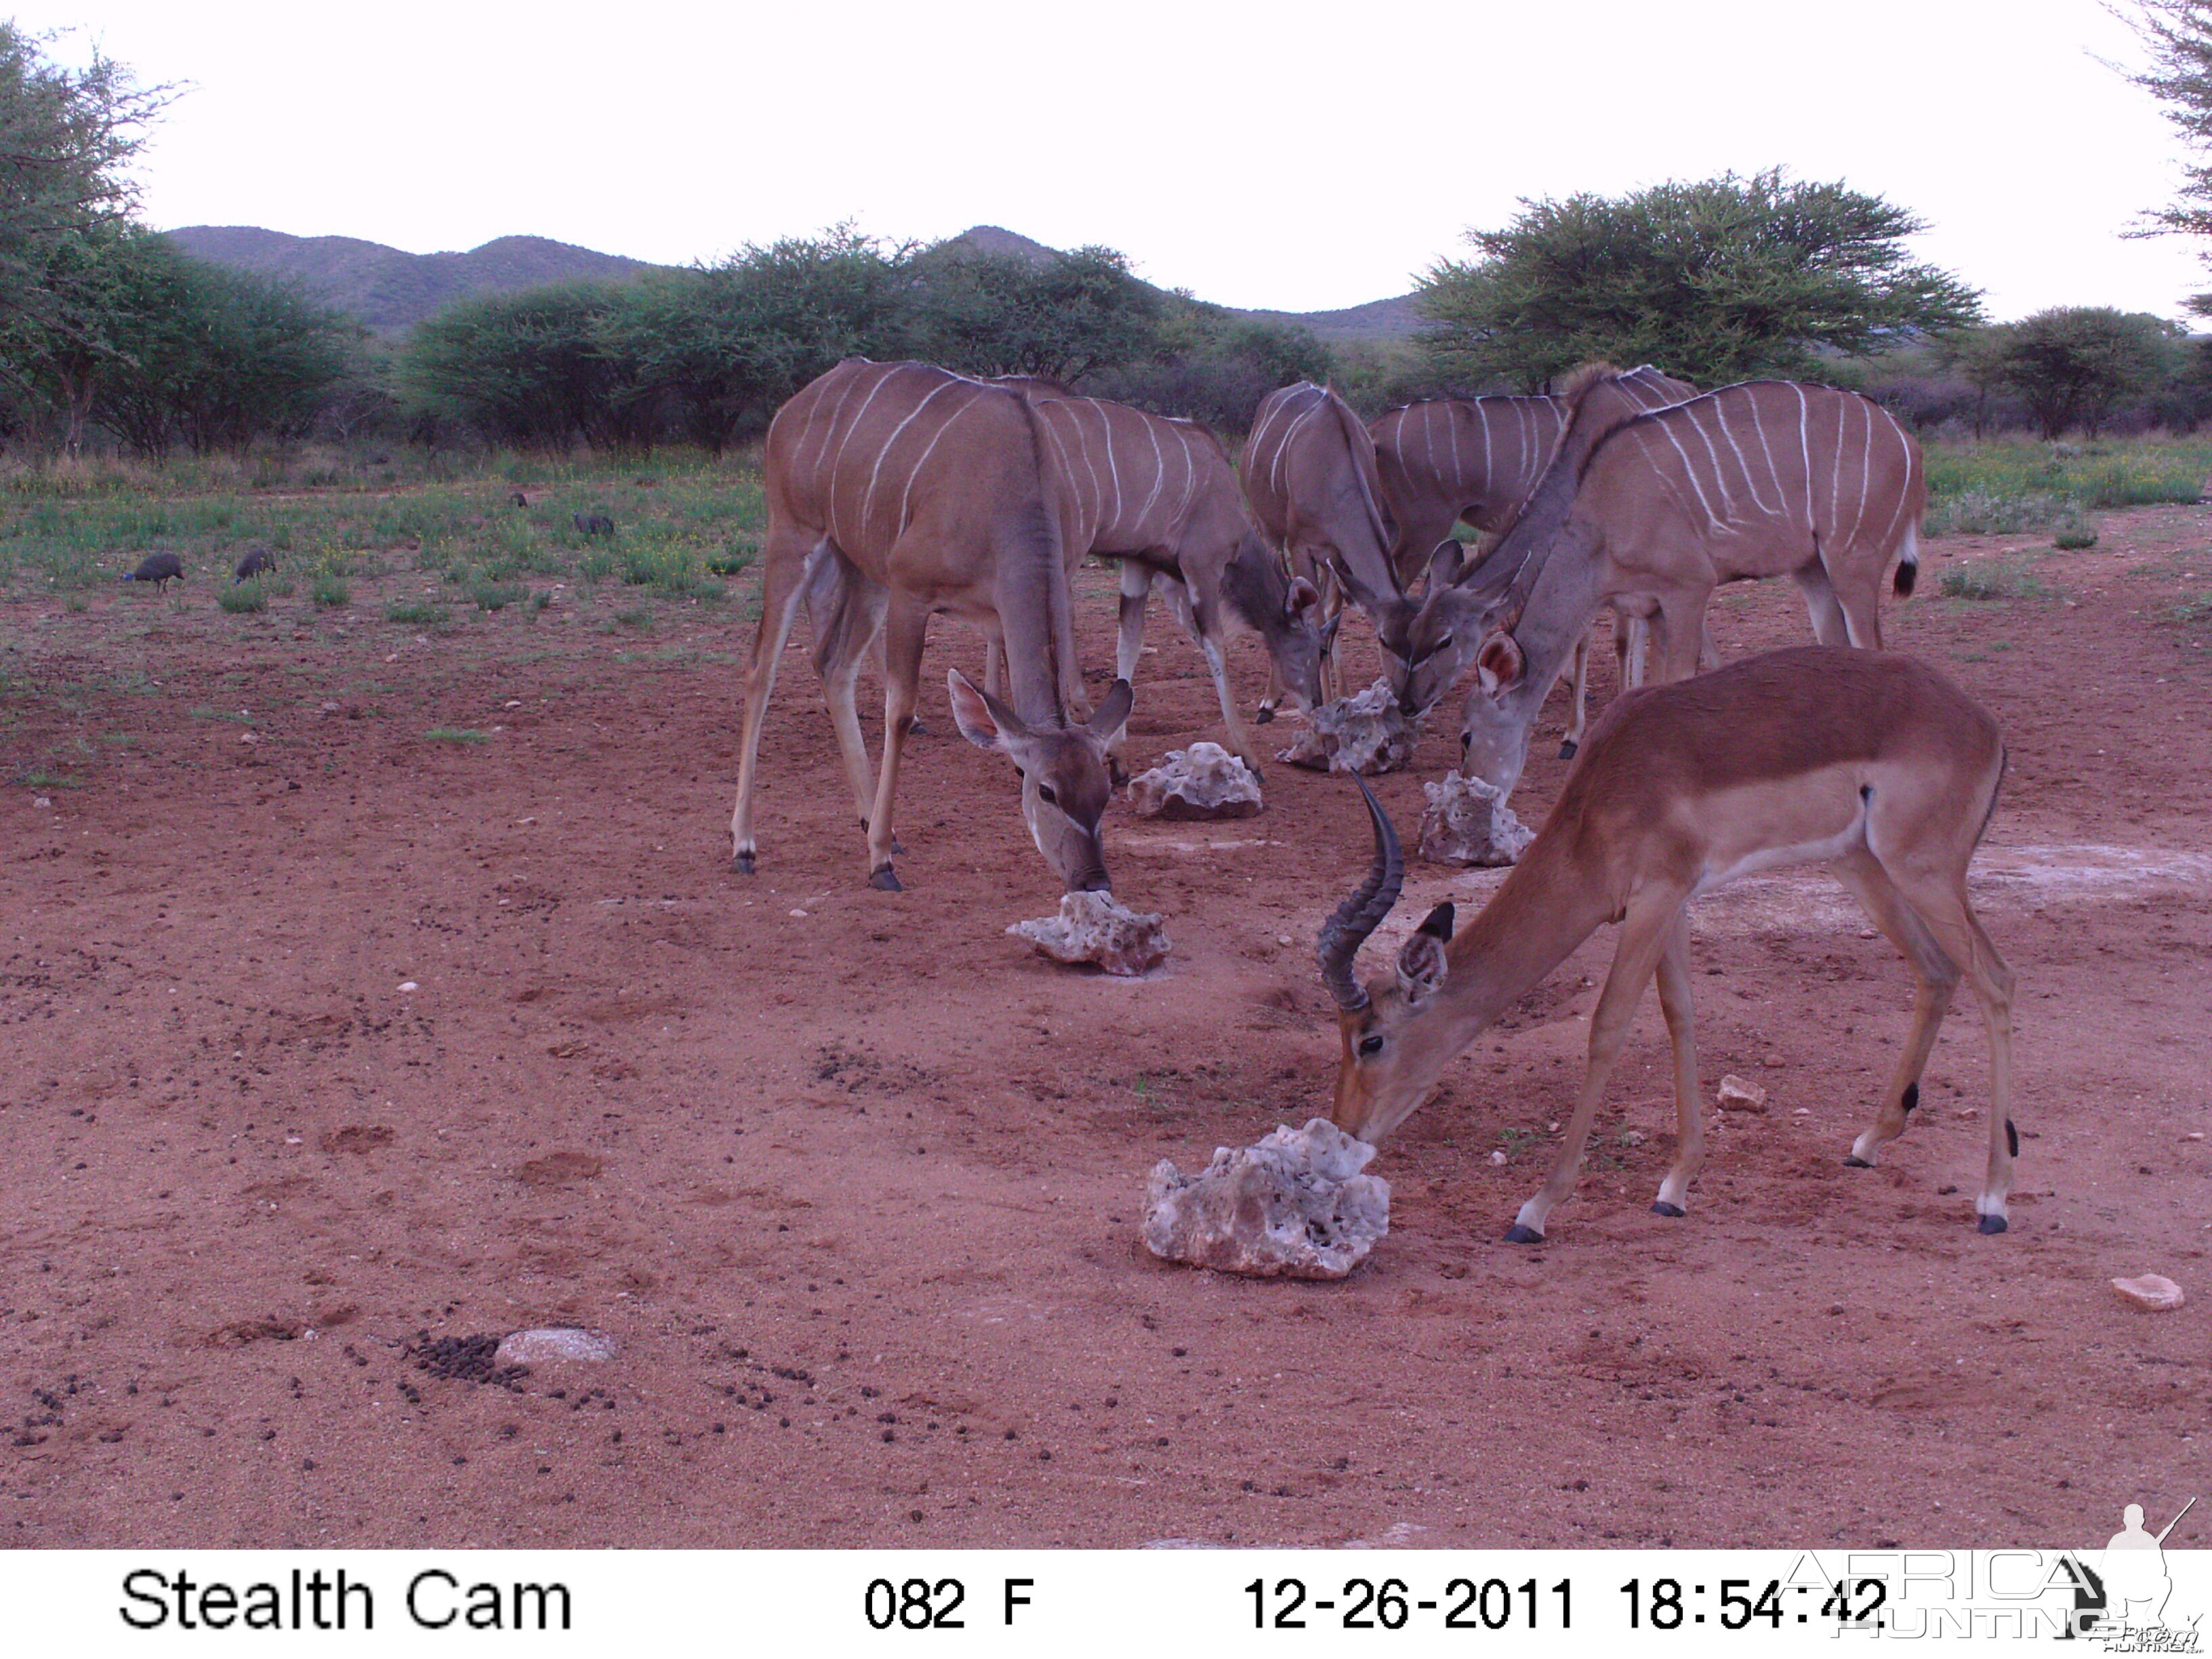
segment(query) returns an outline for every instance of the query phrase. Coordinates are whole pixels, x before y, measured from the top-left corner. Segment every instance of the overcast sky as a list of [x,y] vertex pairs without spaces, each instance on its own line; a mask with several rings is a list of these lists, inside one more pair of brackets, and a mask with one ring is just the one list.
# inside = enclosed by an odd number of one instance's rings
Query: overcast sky
[[872,234],[929,240],[992,222],[1061,247],[1094,241],[1123,249],[1146,278],[1230,304],[1308,311],[1399,294],[1469,225],[1502,225],[1522,197],[1601,191],[1782,163],[1805,179],[1839,179],[1910,206],[1929,222],[1918,252],[1984,289],[1997,318],[2069,302],[2177,313],[2182,296],[2212,286],[2187,242],[2122,239],[2135,216],[2166,199],[2177,176],[2174,137],[2148,100],[2097,59],[2136,58],[2131,35],[2094,0],[1863,0],[1819,7],[1765,0],[1367,0],[1330,5],[1128,0],[1079,7],[975,0],[519,5],[396,0],[366,8],[239,0],[17,0],[19,23],[75,29],[149,80],[185,83],[144,160],[145,210],[156,225],[254,224],[300,234],[343,234],[426,252],[530,233],[664,263],[683,263],[850,217]]

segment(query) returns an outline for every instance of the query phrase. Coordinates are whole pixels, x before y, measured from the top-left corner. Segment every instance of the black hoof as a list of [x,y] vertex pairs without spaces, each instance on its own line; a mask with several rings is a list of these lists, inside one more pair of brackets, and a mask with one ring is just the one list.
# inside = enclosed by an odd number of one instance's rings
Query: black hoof
[[1516,1222],[1509,1230],[1504,1237],[1504,1242],[1519,1244],[1533,1244],[1545,1242],[1544,1236],[1541,1232],[1530,1229]]
[[1572,760],[1578,751],[1578,745],[1574,740],[1564,740],[1560,745],[1558,757],[1561,760]]
[[1273,708],[1266,705],[1261,705],[1254,715],[1254,724],[1264,724],[1272,723],[1275,718],[1275,713]]
[[907,850],[901,841],[894,837],[890,850],[894,855],[904,855]]
[[1842,1163],[1847,1167],[1865,1169],[1875,1167],[1871,1161],[1861,1158],[1855,1155],[1846,1155]]
[[1984,1235],[2000,1234],[2008,1231],[2008,1224],[2006,1218],[1987,1214],[1978,1217],[1978,1231]]
[[873,872],[870,878],[871,886],[880,890],[897,892],[904,890],[891,866],[887,864]]
[[906,732],[908,737],[927,736],[927,729],[919,717],[910,717],[906,726]]
[[1678,1218],[1686,1216],[1685,1208],[1658,1200],[1650,1206],[1653,1212],[1668,1218]]
[[736,872],[750,875],[756,872],[756,853],[749,851],[736,853],[733,857],[733,868]]

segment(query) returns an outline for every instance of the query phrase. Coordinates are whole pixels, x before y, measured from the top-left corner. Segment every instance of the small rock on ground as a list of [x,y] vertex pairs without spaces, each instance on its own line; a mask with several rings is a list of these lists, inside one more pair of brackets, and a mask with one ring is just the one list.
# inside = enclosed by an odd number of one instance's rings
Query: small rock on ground
[[1425,860],[1455,865],[1493,867],[1514,864],[1535,838],[1535,833],[1523,826],[1505,803],[1504,794],[1480,778],[1464,778],[1452,770],[1440,782],[1423,783],[1427,802],[1421,822],[1418,850]]
[[1352,696],[1334,701],[1312,710],[1289,747],[1279,752],[1282,760],[1310,769],[1376,775],[1405,767],[1413,755],[1414,735],[1386,680],[1378,679],[1369,688]]
[[1764,1088],[1733,1074],[1722,1078],[1718,1091],[1718,1104],[1723,1111],[1761,1113],[1766,1110],[1767,1093]]
[[1139,976],[1164,962],[1171,947],[1158,913],[1133,913],[1105,892],[1064,893],[1057,915],[1012,924],[1006,933],[1028,941],[1041,953],[1066,964],[1091,963],[1117,976]]
[[1212,742],[1198,742],[1183,750],[1170,751],[1158,765],[1133,779],[1128,789],[1129,804],[1137,816],[1175,821],[1237,819],[1256,815],[1264,805],[1259,780],[1240,757]]
[[1360,1173],[1376,1150],[1318,1117],[1299,1130],[1282,1126],[1250,1148],[1218,1148],[1205,1170],[1184,1177],[1171,1161],[1161,1160],[1149,1177],[1143,1236],[1147,1249],[1161,1258],[1249,1276],[1331,1279],[1346,1278],[1387,1232],[1390,1192],[1386,1181]]
[[603,1362],[613,1359],[618,1349],[612,1337],[575,1328],[540,1328],[511,1333],[500,1342],[495,1356],[500,1365],[532,1365],[567,1361]]
[[2113,1289],[2123,1299],[2148,1310],[2160,1311],[2178,1309],[2185,1304],[2185,1297],[2181,1287],[2171,1279],[2157,1274],[2144,1274],[2132,1279],[2113,1279],[2111,1282]]

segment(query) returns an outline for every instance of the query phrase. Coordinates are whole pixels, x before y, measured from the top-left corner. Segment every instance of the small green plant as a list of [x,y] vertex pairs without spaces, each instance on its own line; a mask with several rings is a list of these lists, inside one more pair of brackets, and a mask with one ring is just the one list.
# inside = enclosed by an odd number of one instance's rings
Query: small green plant
[[428,740],[469,744],[484,744],[489,742],[489,735],[479,730],[459,728],[437,727],[427,731],[423,735]]
[[74,788],[82,787],[84,779],[57,773],[43,769],[35,769],[26,775],[24,781],[27,786],[34,788]]
[[222,710],[203,705],[191,710],[191,717],[197,719],[225,721],[248,726],[253,723],[251,716],[242,711]]
[[268,597],[258,580],[246,580],[217,590],[217,601],[221,609],[228,614],[256,613],[267,610]]
[[585,553],[579,562],[579,572],[588,581],[597,582],[604,580],[617,569],[617,562],[614,554],[603,549],[596,549]]
[[311,591],[312,602],[318,607],[328,609],[346,606],[349,602],[349,588],[344,579],[336,573],[326,571],[317,575],[313,580]]
[[709,556],[706,562],[706,568],[712,574],[726,577],[734,577],[743,573],[755,561],[757,550],[747,547],[732,549],[723,553]]
[[434,604],[396,601],[386,604],[385,616],[387,621],[407,625],[425,626],[441,624],[448,619],[448,613],[443,607]]
[[643,609],[632,609],[617,614],[614,618],[615,623],[626,627],[642,629],[649,629],[653,623],[650,614]]
[[2172,620],[2180,623],[2194,623],[2212,619],[2212,593],[2207,593],[2191,600],[2185,601],[2172,608],[2171,615]]
[[510,605],[521,602],[529,597],[530,591],[526,585],[503,583],[480,580],[471,587],[471,597],[480,611],[496,611]]
[[1939,583],[1940,592],[1946,598],[1990,602],[2014,597],[2014,586],[2004,574],[1972,568],[1954,567],[1943,572]]
[[2099,540],[2099,532],[2085,520],[2075,518],[2062,522],[2055,530],[2053,545],[2060,550],[2081,550],[2094,547]]
[[534,621],[550,602],[551,594],[550,590],[532,590],[527,601],[526,614],[530,620]]

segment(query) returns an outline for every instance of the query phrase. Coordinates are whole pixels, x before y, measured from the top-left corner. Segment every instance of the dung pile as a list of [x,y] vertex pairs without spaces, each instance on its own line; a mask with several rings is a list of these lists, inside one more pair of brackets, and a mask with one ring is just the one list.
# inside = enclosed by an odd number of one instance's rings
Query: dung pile
[[1387,1233],[1390,1193],[1387,1181],[1360,1173],[1376,1150],[1318,1117],[1299,1130],[1282,1126],[1248,1149],[1218,1148],[1206,1169],[1188,1178],[1165,1159],[1150,1175],[1143,1237],[1147,1249],[1160,1258],[1249,1276],[1330,1279],[1346,1278]]
[[1120,904],[1109,891],[1064,893],[1057,915],[1014,923],[1006,931],[1030,943],[1039,952],[1065,964],[1093,963],[1109,975],[1136,977],[1159,965],[1171,948],[1158,914],[1132,912]]
[[1379,679],[1364,691],[1319,706],[1306,715],[1306,723],[1279,757],[1290,763],[1316,770],[1358,773],[1371,776],[1405,767],[1412,757],[1414,735],[1386,680]]
[[1216,744],[1202,741],[1169,753],[1159,765],[1133,779],[1127,788],[1130,805],[1138,816],[1174,821],[1238,819],[1258,814],[1264,805],[1259,780],[1241,758]]
[[1424,860],[1462,866],[1495,866],[1513,864],[1535,839],[1535,833],[1522,824],[1506,805],[1504,794],[1480,778],[1464,778],[1453,770],[1440,781],[1422,785],[1427,799],[1420,825],[1419,852]]

